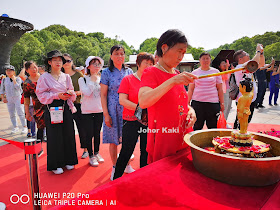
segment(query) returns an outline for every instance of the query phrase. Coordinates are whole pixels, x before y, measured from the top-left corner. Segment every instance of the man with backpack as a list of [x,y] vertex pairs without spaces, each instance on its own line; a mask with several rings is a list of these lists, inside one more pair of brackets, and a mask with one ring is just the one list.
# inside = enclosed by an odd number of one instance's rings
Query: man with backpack
[[[251,121],[253,114],[255,106],[255,102],[257,97],[257,86],[252,73],[246,73],[242,71],[238,71],[234,73],[235,80],[238,87],[239,87],[240,82],[243,78],[247,77],[252,79],[253,83],[253,90],[254,96],[251,104],[250,107],[251,114],[248,119],[248,123]],[[234,59],[238,64],[235,68],[239,68],[243,67],[244,64],[250,60],[250,57],[248,53],[243,50],[239,50],[235,52],[233,57]],[[261,44],[257,44],[256,51],[256,53],[252,60],[258,62],[259,66],[259,68],[265,65],[265,58],[263,52],[263,47]],[[234,123],[234,129],[236,129],[239,127],[239,123],[237,117]],[[243,94],[239,93],[238,94],[235,100],[236,100],[236,104],[237,104],[239,97]]]

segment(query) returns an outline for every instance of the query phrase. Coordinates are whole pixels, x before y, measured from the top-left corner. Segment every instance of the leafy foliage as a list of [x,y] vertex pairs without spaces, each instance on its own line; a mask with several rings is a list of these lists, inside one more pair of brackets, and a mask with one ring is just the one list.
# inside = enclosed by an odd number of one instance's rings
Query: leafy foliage
[[[117,35],[114,39],[105,37],[104,33],[100,32],[90,33],[86,34],[82,32],[72,31],[62,25],[52,25],[40,30],[35,30],[29,33],[24,34],[18,42],[14,46],[11,55],[11,64],[15,66],[19,70],[23,65],[24,61],[33,60],[39,64],[43,64],[44,58],[49,51],[56,49],[60,50],[63,53],[68,53],[74,58],[74,63],[78,66],[83,65],[87,57],[91,55],[101,56],[107,65],[110,57],[110,48],[116,44],[120,44],[124,46],[126,53],[126,62],[128,59],[128,55],[135,54],[142,52],[147,52],[154,54],[158,40],[158,38],[153,37],[147,39],[141,43],[139,51],[132,46],[130,46],[123,40],[119,40]],[[249,53],[252,56],[254,56],[257,43],[263,44],[266,58],[270,60],[273,56],[276,60],[280,60],[280,31],[275,32],[267,32],[262,35],[256,35],[251,38],[247,37],[243,37],[230,44],[224,44],[215,49],[209,50],[209,52],[213,58],[223,49],[232,49],[237,50],[242,49]],[[187,53],[192,53],[194,59],[198,60],[201,53],[206,50],[202,47],[195,48],[189,45]]]
[[244,50],[250,54],[251,58],[255,55],[256,45],[259,43],[263,44],[264,48],[264,54],[266,58],[268,61],[266,62],[270,62],[272,56],[273,57],[277,60],[280,60],[280,31],[276,31],[278,32],[267,32],[262,35],[255,35],[255,36],[251,38],[247,37],[243,37],[237,40],[230,44],[221,45],[221,46],[215,49],[212,49],[212,50],[208,52],[214,57],[222,50],[230,49],[237,50],[243,49]]
[[99,56],[104,59],[105,64],[109,64],[108,63],[110,56],[110,50],[113,45],[118,44],[123,45],[126,51],[126,56],[134,53],[138,53],[133,46],[128,46],[126,42],[122,40],[120,42],[117,38],[113,39],[107,37],[102,33],[100,32],[85,34],[82,32],[72,31],[61,25],[52,25],[40,30],[35,30],[29,33],[24,34],[18,42],[14,46],[11,55],[11,64],[15,66],[18,69],[22,68],[24,62],[28,60],[33,60],[39,64],[43,64],[44,58],[49,51],[56,49],[60,50],[63,53],[69,53],[73,58],[74,62],[77,66],[84,65],[86,58],[91,55]]

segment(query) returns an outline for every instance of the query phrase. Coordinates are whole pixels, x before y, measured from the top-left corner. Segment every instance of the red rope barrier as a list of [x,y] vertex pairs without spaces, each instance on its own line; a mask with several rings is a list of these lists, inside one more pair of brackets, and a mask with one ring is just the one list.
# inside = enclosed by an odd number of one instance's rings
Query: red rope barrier
[[24,146],[24,143],[23,142],[19,142],[11,140],[7,140],[7,139],[0,138],[0,140],[1,140],[11,143],[11,144],[16,146],[22,149],[24,149],[25,154],[38,154],[41,150],[41,146],[40,144],[36,144],[31,146]]
[[11,140],[7,140],[7,139],[0,138],[1,140],[11,143],[11,144],[16,146],[22,149],[24,149],[24,143],[23,142],[19,142]]

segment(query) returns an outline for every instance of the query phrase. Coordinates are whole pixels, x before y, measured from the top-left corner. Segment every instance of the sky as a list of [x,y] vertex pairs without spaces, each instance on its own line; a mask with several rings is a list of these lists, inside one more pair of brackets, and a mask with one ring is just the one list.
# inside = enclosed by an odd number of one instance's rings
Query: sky
[[251,37],[258,34],[263,34],[268,31],[280,31],[280,0],[234,0],[230,1],[224,0],[77,0],[79,1],[65,0],[0,0],[0,15],[7,14],[11,17],[29,22],[33,24],[35,29],[40,30],[50,25],[55,24],[63,25],[72,30],[86,33],[97,32],[103,32],[106,37],[116,38],[117,35],[119,40],[123,40],[129,45],[133,45],[135,49],[139,49],[140,44],[148,38],[154,37],[159,38],[162,33],[169,29],[178,29],[185,33],[190,45],[194,47],[202,47],[206,50],[212,49],[246,36]]

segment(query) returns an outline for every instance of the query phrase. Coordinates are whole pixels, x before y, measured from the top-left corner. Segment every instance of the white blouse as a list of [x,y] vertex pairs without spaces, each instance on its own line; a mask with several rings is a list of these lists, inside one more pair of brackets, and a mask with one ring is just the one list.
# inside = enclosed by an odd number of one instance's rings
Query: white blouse
[[78,79],[80,90],[82,92],[81,107],[82,114],[99,113],[103,112],[103,111],[101,103],[100,77],[98,77],[97,81],[93,82],[90,77],[86,75],[85,77],[82,77]]

